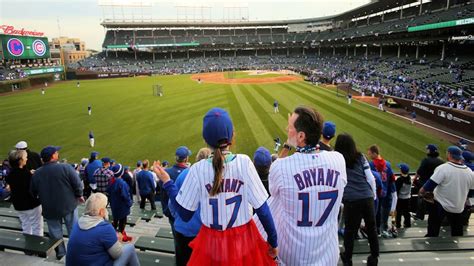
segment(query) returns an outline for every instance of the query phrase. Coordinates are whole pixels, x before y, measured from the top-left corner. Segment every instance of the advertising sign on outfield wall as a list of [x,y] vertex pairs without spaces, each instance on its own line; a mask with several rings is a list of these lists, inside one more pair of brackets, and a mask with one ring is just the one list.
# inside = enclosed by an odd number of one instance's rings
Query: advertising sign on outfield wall
[[428,119],[443,125],[456,131],[465,133],[468,137],[474,138],[474,113],[451,108],[423,103],[401,98],[394,97],[390,96],[392,98],[403,107],[410,111],[415,110],[417,115]]

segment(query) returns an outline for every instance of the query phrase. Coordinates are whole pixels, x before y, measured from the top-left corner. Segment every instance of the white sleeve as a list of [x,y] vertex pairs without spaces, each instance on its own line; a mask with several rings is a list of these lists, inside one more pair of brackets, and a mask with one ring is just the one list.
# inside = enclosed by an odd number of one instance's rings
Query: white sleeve
[[184,208],[191,211],[195,211],[199,205],[201,193],[201,186],[199,185],[198,178],[196,174],[197,170],[196,167],[191,167],[189,171],[188,175],[184,181],[176,197],[176,201]]
[[257,172],[255,167],[252,162],[248,156],[243,156],[242,165],[242,170],[243,170],[242,174],[247,177],[250,183],[248,187],[248,193],[249,191],[248,199],[249,197],[249,202],[254,209],[260,208],[266,201],[268,197],[268,194],[263,185]]
[[364,171],[366,178],[367,181],[372,190],[374,197],[375,200],[376,198],[376,184],[374,175],[373,175],[368,162],[364,156],[364,163],[363,165]]
[[269,172],[268,180],[269,184],[269,189],[270,195],[272,195],[274,197],[278,195],[279,193],[279,183],[281,179],[280,163],[277,161],[275,161],[271,166]]
[[435,168],[433,175],[429,178],[433,181],[438,185],[442,183],[446,176],[444,173],[445,164],[444,164]]
[[397,196],[397,192],[395,191],[396,192],[392,192],[392,202],[390,211],[392,212],[395,211],[397,203],[398,198]]

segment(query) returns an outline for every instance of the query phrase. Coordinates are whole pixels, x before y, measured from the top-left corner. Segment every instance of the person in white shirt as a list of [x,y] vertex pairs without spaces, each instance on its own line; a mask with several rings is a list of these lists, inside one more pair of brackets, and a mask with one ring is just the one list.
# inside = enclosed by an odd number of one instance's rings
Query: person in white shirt
[[450,146],[447,151],[447,162],[437,167],[431,177],[419,191],[420,196],[424,197],[426,201],[430,202],[428,210],[429,214],[428,223],[427,237],[435,237],[439,236],[439,232],[442,221],[444,217],[448,218],[451,228],[451,236],[463,236],[463,224],[462,213],[464,209],[466,200],[470,189],[474,189],[474,172],[465,165],[463,163],[462,150],[456,146]]

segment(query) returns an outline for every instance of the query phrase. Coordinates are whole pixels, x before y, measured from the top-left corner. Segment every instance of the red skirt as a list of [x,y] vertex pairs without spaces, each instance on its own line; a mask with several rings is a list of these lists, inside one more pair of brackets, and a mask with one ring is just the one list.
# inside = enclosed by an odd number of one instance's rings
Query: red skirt
[[245,266],[250,265],[254,266],[263,265],[276,265],[276,263],[268,254],[270,246],[261,236],[253,220],[250,220],[247,224],[237,227],[222,231],[211,229],[205,226],[202,226],[197,236],[189,245],[192,249],[192,254],[190,259],[188,265],[204,266],[219,265]]

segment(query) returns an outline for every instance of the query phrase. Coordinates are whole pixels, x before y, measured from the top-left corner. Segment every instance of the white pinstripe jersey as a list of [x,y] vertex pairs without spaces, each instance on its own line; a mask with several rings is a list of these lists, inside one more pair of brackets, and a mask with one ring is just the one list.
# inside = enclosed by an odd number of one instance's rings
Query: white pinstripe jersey
[[345,161],[342,155],[337,152],[323,151],[319,153],[309,154],[297,153],[286,158],[279,159],[272,164],[269,176],[269,188],[271,196],[268,202],[273,216],[278,234],[279,256],[282,262],[287,265],[337,265],[339,257],[338,234],[337,236],[338,223],[337,218],[341,203],[344,188],[347,182]]
[[194,212],[200,204],[200,214],[202,223],[206,226],[218,230],[222,230],[246,224],[253,217],[248,208],[249,204],[254,208],[258,208],[262,206],[268,198],[268,194],[265,189],[250,158],[246,155],[227,155],[227,161],[224,166],[223,180],[220,193],[210,198],[209,192],[212,187],[214,178],[214,172],[211,160],[202,160],[192,166],[176,198],[177,202],[183,207]]

